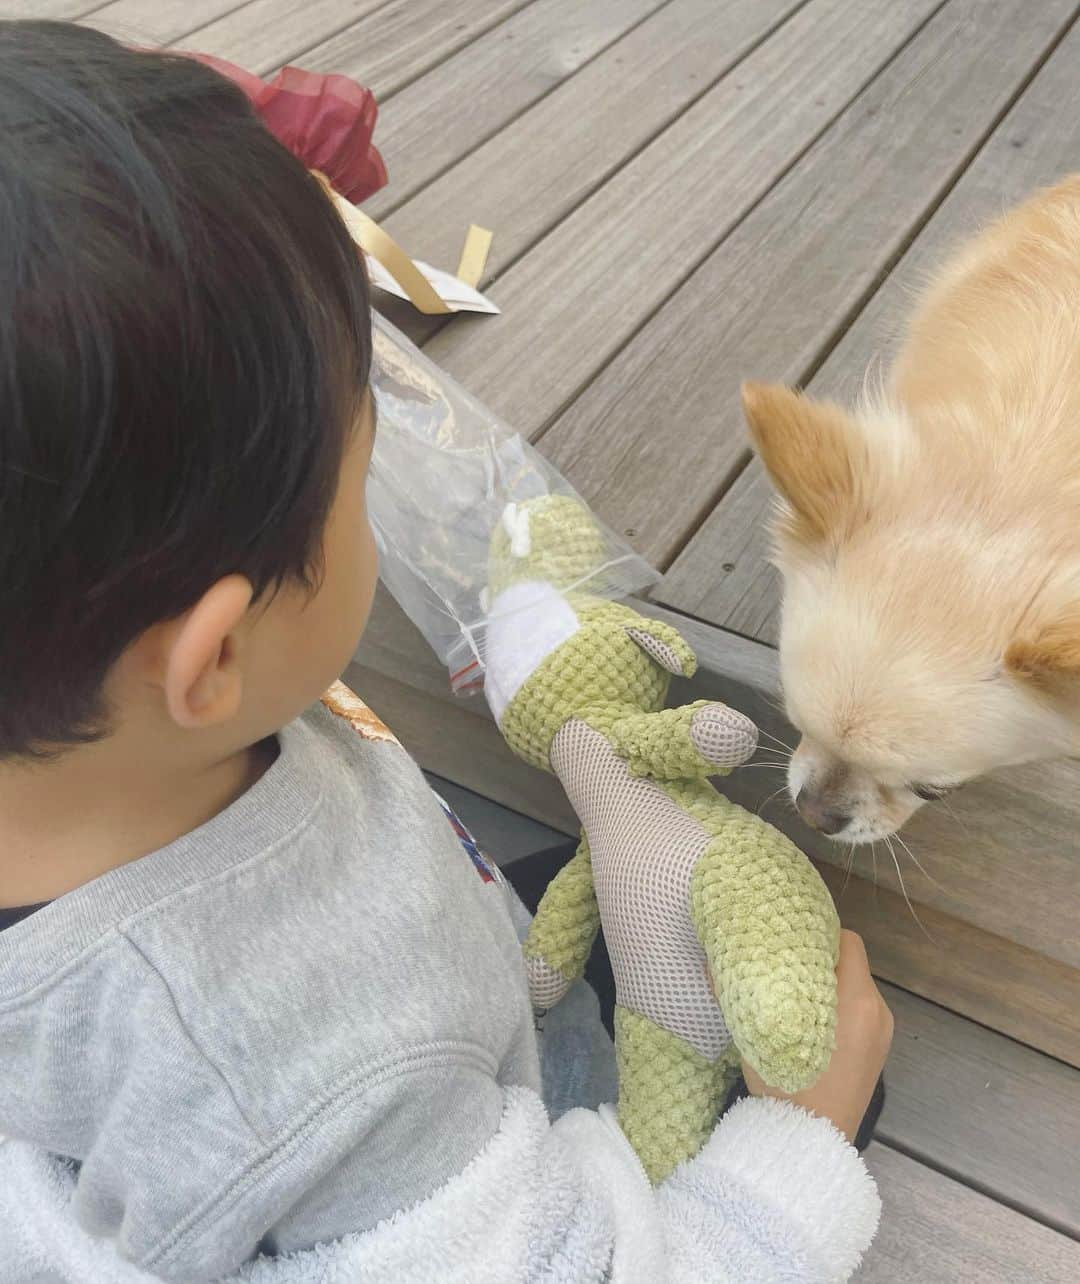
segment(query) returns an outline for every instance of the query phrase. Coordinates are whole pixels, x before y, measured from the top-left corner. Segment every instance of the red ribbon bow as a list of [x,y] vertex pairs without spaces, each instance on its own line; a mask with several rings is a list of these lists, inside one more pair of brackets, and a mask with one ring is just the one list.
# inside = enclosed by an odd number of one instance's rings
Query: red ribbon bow
[[235,65],[211,55],[195,54],[191,55],[240,86],[269,130],[309,169],[321,172],[341,195],[356,205],[384,186],[388,179],[385,164],[372,139],[378,113],[374,93],[341,74],[318,74],[287,65],[269,83]]

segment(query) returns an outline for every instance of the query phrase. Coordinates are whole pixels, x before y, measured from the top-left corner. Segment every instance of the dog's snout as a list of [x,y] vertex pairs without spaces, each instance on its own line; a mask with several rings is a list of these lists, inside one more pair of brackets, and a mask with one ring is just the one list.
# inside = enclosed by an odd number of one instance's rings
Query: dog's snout
[[829,806],[825,797],[804,787],[799,792],[795,800],[796,809],[807,824],[827,836],[836,836],[849,824],[850,816]]

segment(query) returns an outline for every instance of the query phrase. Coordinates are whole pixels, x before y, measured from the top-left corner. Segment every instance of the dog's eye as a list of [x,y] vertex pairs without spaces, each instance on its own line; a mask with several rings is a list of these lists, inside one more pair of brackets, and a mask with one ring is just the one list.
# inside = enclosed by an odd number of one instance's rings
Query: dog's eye
[[908,789],[920,799],[929,802],[940,800],[951,792],[954,786],[937,786],[925,784],[913,784],[908,784]]

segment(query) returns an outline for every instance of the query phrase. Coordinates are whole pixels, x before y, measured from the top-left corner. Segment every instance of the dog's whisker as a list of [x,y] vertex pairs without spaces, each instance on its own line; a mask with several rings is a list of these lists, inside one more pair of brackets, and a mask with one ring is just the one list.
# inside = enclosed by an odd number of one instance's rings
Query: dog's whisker
[[966,824],[953,809],[946,799],[940,799],[939,802],[946,812],[957,824],[969,839],[974,841],[974,837]]
[[910,913],[920,929],[930,942],[936,945],[936,942],[918,916],[908,893],[899,862],[889,836],[885,835],[884,839],[887,849],[893,861],[904,898]]
[[840,895],[844,895],[851,877],[855,861],[857,847],[855,843],[849,843],[849,857],[847,863],[845,876]]
[[757,809],[757,813],[759,817],[764,809],[782,794],[786,794],[787,788],[786,784],[770,795],[761,803]]
[[783,740],[769,732],[759,727],[758,730],[760,736],[763,736],[790,753],[794,753],[794,748]]
[[871,843],[871,851],[873,866],[873,878],[875,899],[878,887],[878,873],[877,864],[876,841]]
[[782,697],[774,698],[771,696],[766,696],[766,702],[777,712],[782,715],[786,714]]
[[898,832],[894,836],[912,861],[926,879],[939,891],[947,895],[945,890],[928,872],[912,851],[908,844]]

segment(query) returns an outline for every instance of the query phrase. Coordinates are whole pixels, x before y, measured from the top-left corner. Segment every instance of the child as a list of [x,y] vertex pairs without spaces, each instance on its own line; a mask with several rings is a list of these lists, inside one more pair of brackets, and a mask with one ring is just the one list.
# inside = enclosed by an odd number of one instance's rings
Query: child
[[410,759],[384,736],[366,739],[316,701],[353,654],[371,602],[377,568],[363,501],[374,432],[368,292],[357,253],[318,181],[263,128],[238,88],[193,60],[125,49],[102,35],[62,24],[0,22],[0,595],[0,1134],[0,1265],[3,1281],[259,1280],[836,1280],[850,1275],[877,1226],[877,1194],[850,1140],[874,1088],[892,1029],[856,938],[844,938],[838,1049],[822,1081],[791,1105],[748,1076],[754,1094],[727,1114],[702,1152],[654,1193],[608,1111],[573,1110],[551,1125],[539,1099],[539,1057],[513,918],[521,909],[501,878],[473,865]]

